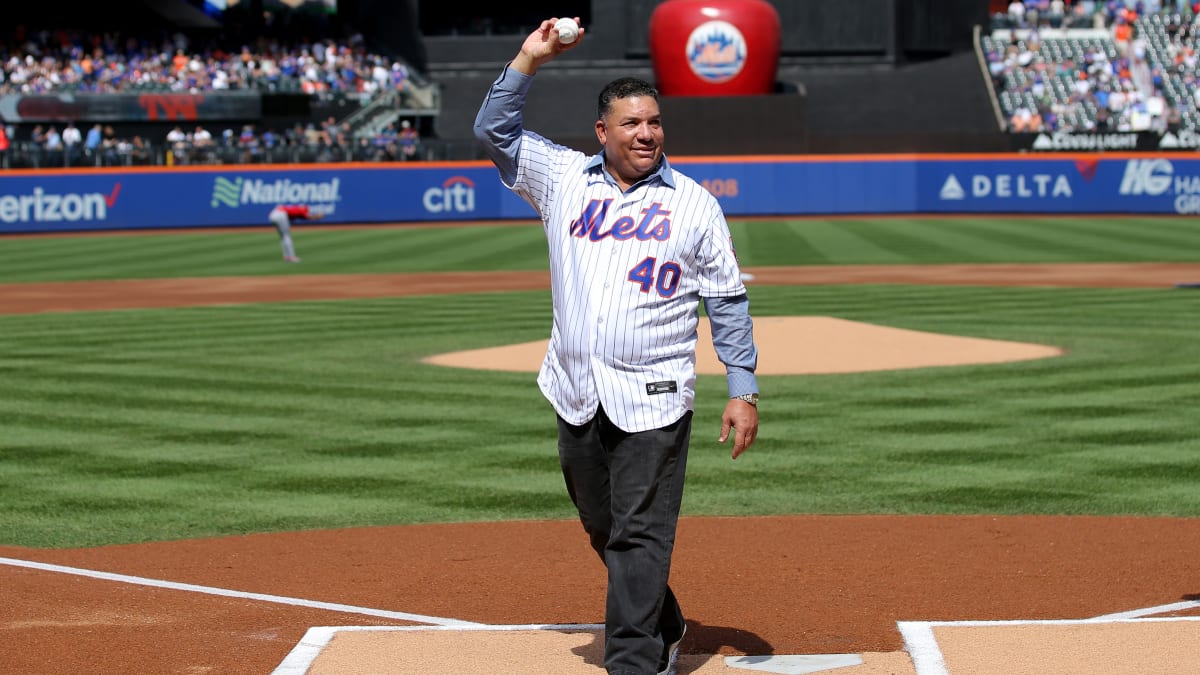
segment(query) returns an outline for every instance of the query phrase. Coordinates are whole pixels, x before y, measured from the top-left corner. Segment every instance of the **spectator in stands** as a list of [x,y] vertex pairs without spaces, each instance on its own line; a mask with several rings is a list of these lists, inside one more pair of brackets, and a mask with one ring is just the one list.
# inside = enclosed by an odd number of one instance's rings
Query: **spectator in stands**
[[275,157],[274,153],[281,143],[279,136],[268,128],[263,130],[260,136],[263,156],[269,161],[275,161]]
[[1022,104],[1017,106],[1010,117],[1009,124],[1010,131],[1017,133],[1026,133],[1030,131],[1029,126],[1031,115],[1029,108]]
[[1118,14],[1112,29],[1112,35],[1115,43],[1120,54],[1124,54],[1128,51],[1133,32],[1132,22],[1128,21],[1124,14]]
[[176,49],[175,53],[172,59],[172,69],[177,76],[182,75],[187,70],[189,59],[182,49]]
[[1075,28],[1083,28],[1090,27],[1093,21],[1092,12],[1087,9],[1083,2],[1077,1],[1066,8],[1064,18],[1062,24],[1062,28],[1066,29]]
[[197,163],[209,163],[212,161],[213,139],[211,133],[206,128],[201,125],[197,125],[191,135],[193,161]]
[[1015,109],[1010,121],[1010,130],[1016,133],[1028,133],[1041,131],[1043,122],[1039,112],[1034,108],[1024,105],[1020,105]]
[[188,163],[188,148],[189,144],[187,134],[183,131],[181,126],[175,125],[166,135],[166,139],[171,164],[184,164]]
[[83,137],[80,131],[73,121],[68,121],[65,126],[61,136],[63,145],[64,157],[67,164],[72,165],[77,163],[82,150]]
[[132,140],[130,146],[129,160],[134,164],[139,165],[145,165],[152,164],[152,152],[150,147],[146,142],[144,138],[139,135],[135,135]]
[[312,123],[310,123],[305,126],[303,134],[303,144],[311,146],[317,146],[321,141],[323,137],[322,132]]
[[401,121],[401,126],[397,141],[400,149],[400,158],[403,160],[414,160],[419,159],[418,154],[420,139],[418,131],[414,128],[408,120]]
[[1168,106],[1167,113],[1165,117],[1165,131],[1173,133],[1176,133],[1183,128],[1183,117],[1180,108],[1176,106]]
[[379,158],[382,160],[392,161],[400,158],[400,150],[398,145],[399,133],[395,122],[391,122],[375,136],[375,144],[379,152]]
[[382,90],[391,87],[391,75],[384,61],[380,56],[373,59],[371,67],[370,79],[377,90]]
[[378,149],[371,139],[366,137],[363,137],[359,139],[354,151],[354,161],[379,161],[380,158]]
[[102,132],[102,152],[105,164],[111,166],[119,164],[119,157],[117,153],[117,144],[118,140],[114,128],[110,125],[106,125]]
[[1114,118],[1120,119],[1121,115],[1125,111],[1127,103],[1127,95],[1122,85],[1118,83],[1108,97],[1108,110],[1112,113]]
[[261,161],[262,157],[262,147],[260,139],[256,132],[255,125],[251,124],[245,124],[238,139],[238,144],[242,152],[240,161],[244,163],[257,163]]
[[96,123],[89,128],[84,141],[84,156],[88,164],[95,165],[100,164],[100,152],[103,139],[102,132],[102,124]]
[[51,124],[46,131],[44,145],[48,162],[53,166],[61,166],[63,159],[63,144],[61,136],[56,127]]
[[1025,11],[1024,24],[1032,28],[1038,28],[1040,22],[1044,19],[1048,9],[1049,0],[1025,0]]
[[1018,28],[1025,25],[1025,20],[1026,6],[1022,0],[1012,0],[1009,5],[1008,10],[1008,17],[1011,28]]
[[7,128],[2,119],[0,119],[0,168],[8,168],[8,152],[10,145],[10,138],[8,134]]
[[403,91],[407,89],[409,81],[409,76],[407,68],[401,63],[395,61],[391,68],[391,86],[398,91]]
[[335,117],[329,116],[320,126],[320,131],[324,138],[328,140],[332,140],[336,136],[338,128],[338,124]]
[[1052,0],[1048,5],[1046,16],[1049,26],[1053,28],[1059,28],[1063,27],[1066,17],[1066,7],[1063,0]]
[[1040,132],[1045,130],[1045,120],[1041,110],[1039,107],[1034,107],[1030,112],[1030,114],[1027,125],[1030,132]]

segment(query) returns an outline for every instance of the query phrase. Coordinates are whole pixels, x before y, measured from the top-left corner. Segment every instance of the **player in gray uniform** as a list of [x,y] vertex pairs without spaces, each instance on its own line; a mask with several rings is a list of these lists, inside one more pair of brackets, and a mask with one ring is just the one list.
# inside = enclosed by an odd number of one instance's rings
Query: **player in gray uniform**
[[522,129],[526,94],[539,67],[582,41],[560,43],[551,17],[530,34],[489,91],[476,119],[475,134],[499,171],[502,182],[534,207],[543,222],[550,258],[553,310],[552,337],[537,381],[558,417],[558,452],[567,489],[592,546],[608,568],[604,664],[611,675],[673,674],[679,645],[687,626],[668,581],[683,488],[693,411],[698,312],[701,297],[711,321],[714,347],[726,368],[730,398],[722,416],[720,442],[732,436],[734,459],[753,443],[758,432],[756,350],[746,294],[725,218],[714,196],[672,167],[663,153],[663,133],[656,90],[648,83],[632,78],[617,79],[601,91],[595,130],[603,151],[591,157]]
[[300,258],[296,256],[293,241],[291,235],[291,225],[293,219],[300,219],[317,220],[323,217],[322,213],[314,212],[305,204],[283,204],[273,207],[267,217],[275,228],[279,236],[284,262],[295,263],[300,262]]

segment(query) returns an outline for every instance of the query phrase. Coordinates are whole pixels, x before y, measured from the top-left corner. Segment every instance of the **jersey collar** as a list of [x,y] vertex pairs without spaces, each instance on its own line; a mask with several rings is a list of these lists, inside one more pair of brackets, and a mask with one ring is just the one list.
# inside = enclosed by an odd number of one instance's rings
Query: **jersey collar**
[[[638,182],[639,184],[648,181],[657,176],[665,185],[673,189],[676,187],[672,170],[666,155],[664,154],[661,158],[659,165],[655,171],[645,178]],[[603,149],[589,160],[585,167],[585,171],[591,172],[595,171],[601,173],[607,181],[613,182],[612,178],[604,169],[604,156]]]

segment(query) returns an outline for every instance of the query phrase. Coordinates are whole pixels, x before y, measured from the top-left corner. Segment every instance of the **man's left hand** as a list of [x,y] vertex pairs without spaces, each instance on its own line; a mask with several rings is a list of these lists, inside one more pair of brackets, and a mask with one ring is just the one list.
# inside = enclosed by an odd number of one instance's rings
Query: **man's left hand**
[[757,407],[748,402],[737,399],[730,399],[722,416],[722,427],[719,442],[724,443],[732,433],[734,442],[732,450],[732,458],[736,460],[742,452],[752,445],[757,436],[759,419]]

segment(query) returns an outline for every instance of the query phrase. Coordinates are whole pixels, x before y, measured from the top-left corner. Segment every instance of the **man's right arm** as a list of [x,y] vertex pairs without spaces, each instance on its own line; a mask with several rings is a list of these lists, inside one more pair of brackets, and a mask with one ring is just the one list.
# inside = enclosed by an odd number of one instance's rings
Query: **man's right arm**
[[493,83],[478,113],[474,126],[474,133],[487,155],[499,170],[502,181],[510,186],[515,182],[517,173],[517,155],[523,128],[522,111],[528,89],[533,77],[517,71],[511,65],[506,67],[498,79]]
[[523,130],[522,112],[527,91],[538,68],[564,52],[579,45],[586,30],[581,28],[579,38],[568,44],[560,43],[553,28],[557,16],[543,21],[524,41],[518,53],[491,87],[475,121],[474,132],[488,156],[498,168],[503,182],[510,186],[515,182],[517,171],[517,154]]

